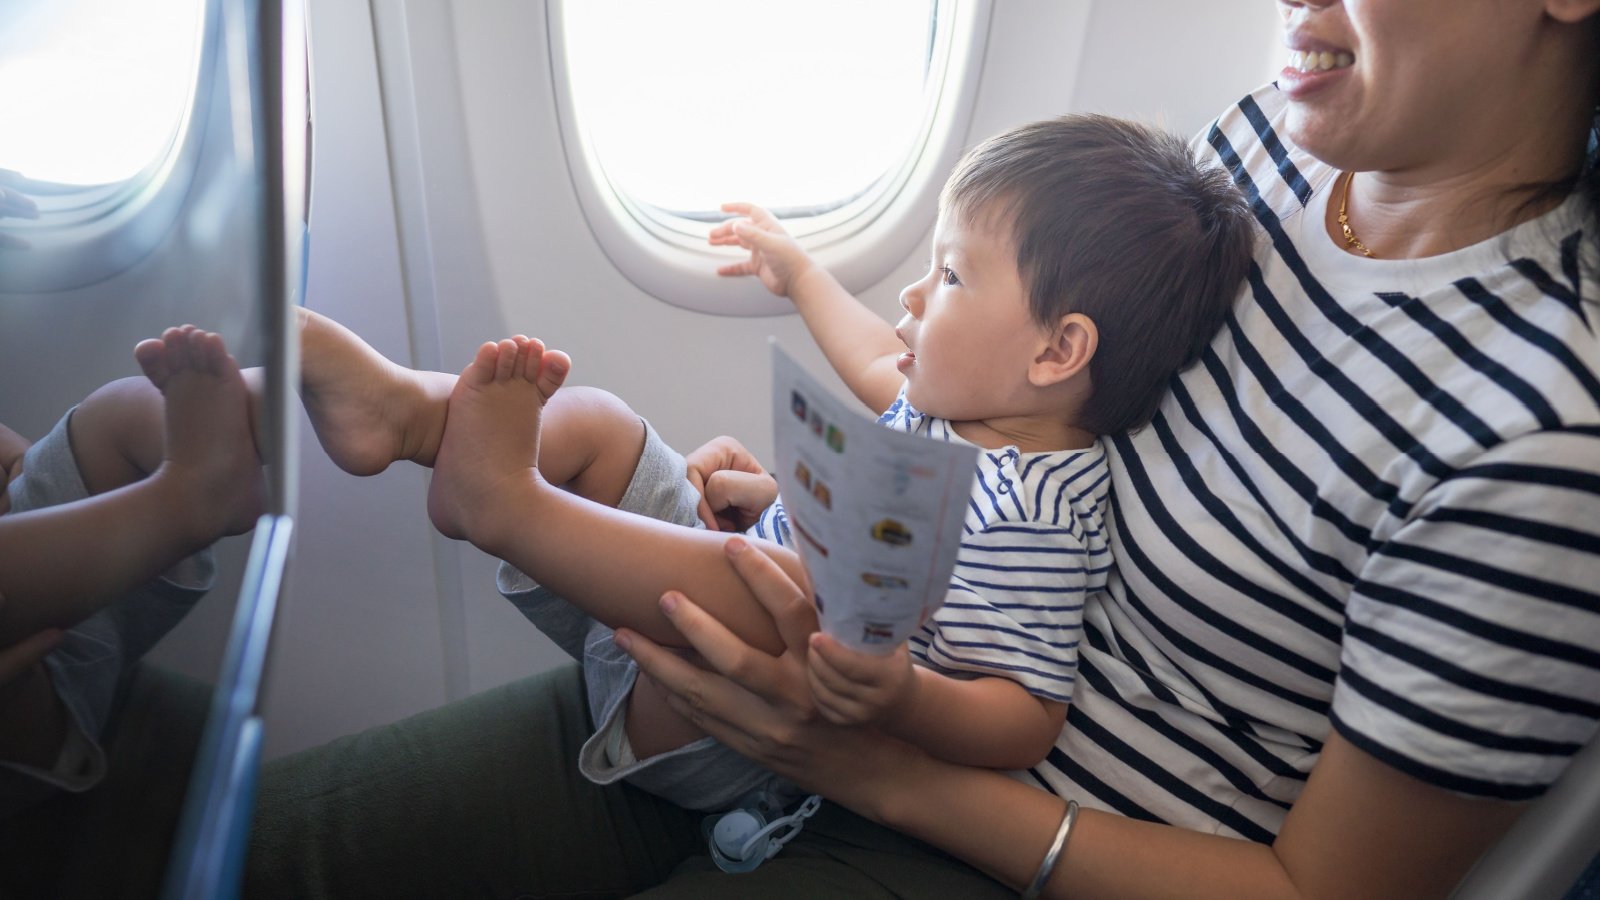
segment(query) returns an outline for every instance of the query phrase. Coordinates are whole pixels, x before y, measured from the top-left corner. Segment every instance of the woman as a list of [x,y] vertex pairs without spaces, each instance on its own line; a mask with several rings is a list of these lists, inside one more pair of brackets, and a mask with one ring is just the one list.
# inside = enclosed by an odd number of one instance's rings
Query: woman
[[[777,859],[736,880],[710,870],[692,817],[636,794],[578,784],[540,738],[584,729],[570,673],[474,700],[475,706],[382,735],[396,744],[464,755],[544,749],[489,776],[439,783],[401,774],[342,775],[370,735],[268,773],[253,867],[265,892],[272,867],[335,890],[374,890],[379,867],[400,867],[414,889],[610,895],[660,884],[650,896],[1005,896],[1026,888],[1051,896],[1442,896],[1593,735],[1600,715],[1600,597],[1591,590],[1600,557],[1600,344],[1596,344],[1597,174],[1585,155],[1600,93],[1600,0],[1279,0],[1296,65],[1220,119],[1202,144],[1249,194],[1262,229],[1254,269],[1230,321],[1201,364],[1180,377],[1151,427],[1113,442],[1114,543],[1119,569],[1110,591],[1090,604],[1079,686],[1055,754],[1021,778],[945,764],[873,732],[832,726],[814,708],[799,656],[819,636],[806,594],[734,540],[731,563],[763,595],[791,649],[776,660],[745,647],[680,595],[663,598],[663,609],[722,676],[695,668],[636,635],[618,634],[646,670],[676,694],[679,710],[732,747],[833,801]],[[409,825],[352,837],[390,811]],[[327,866],[299,869],[323,847],[338,845]],[[422,834],[416,819],[458,811]],[[318,802],[332,784],[348,811]],[[464,738],[462,716],[493,733]]]

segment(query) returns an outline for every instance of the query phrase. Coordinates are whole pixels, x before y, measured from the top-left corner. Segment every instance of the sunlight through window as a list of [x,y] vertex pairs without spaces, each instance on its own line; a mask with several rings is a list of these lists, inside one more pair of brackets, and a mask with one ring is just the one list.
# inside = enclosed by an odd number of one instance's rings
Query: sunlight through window
[[166,153],[184,119],[196,78],[205,0],[56,0],[28,3],[7,0],[0,8],[0,168],[13,170],[36,181],[73,185],[98,185],[124,181]]
[[743,2],[736,0],[585,0],[565,5],[567,59],[577,116],[612,187],[641,203],[682,214],[712,212],[725,200],[745,200],[792,213],[826,211],[861,195],[915,151],[926,116],[933,0],[807,0],[803,3]]

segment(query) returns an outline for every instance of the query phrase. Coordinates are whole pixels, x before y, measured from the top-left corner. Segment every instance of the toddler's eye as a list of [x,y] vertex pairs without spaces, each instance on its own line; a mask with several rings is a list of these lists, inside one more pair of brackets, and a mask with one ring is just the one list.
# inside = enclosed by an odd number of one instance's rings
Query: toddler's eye
[[939,270],[941,274],[941,283],[952,286],[961,284],[953,270],[946,266],[940,266]]

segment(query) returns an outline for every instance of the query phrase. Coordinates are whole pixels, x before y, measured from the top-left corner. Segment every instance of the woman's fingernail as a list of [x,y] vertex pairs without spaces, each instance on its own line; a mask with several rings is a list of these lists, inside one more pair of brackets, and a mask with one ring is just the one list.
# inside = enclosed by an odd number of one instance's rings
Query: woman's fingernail
[[625,652],[631,652],[632,640],[632,636],[629,632],[620,630],[614,633],[614,643]]
[[670,592],[663,595],[660,601],[660,606],[663,612],[670,615],[677,609],[679,600],[678,596],[674,593]]
[[748,546],[747,542],[741,537],[733,537],[725,542],[725,551],[729,557],[736,556],[744,551]]

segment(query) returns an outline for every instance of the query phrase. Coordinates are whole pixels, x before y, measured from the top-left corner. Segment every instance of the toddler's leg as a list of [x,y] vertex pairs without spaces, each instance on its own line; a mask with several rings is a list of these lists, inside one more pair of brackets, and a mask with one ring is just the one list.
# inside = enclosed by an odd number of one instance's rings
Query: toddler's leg
[[[408,369],[389,360],[340,323],[303,308],[299,310],[302,348],[302,399],[323,449],[338,466],[355,475],[373,475],[400,459],[432,467],[444,432],[448,400],[458,377],[445,373]],[[637,415],[613,395],[591,388],[568,388],[545,407],[539,469],[547,481],[599,502],[615,506],[625,489],[643,443],[643,426]]]
[[[659,610],[658,600],[668,589],[680,589],[743,639],[771,653],[784,648],[768,613],[728,565],[722,548],[727,536],[617,511],[554,488],[538,471],[540,414],[566,375],[570,363],[564,353],[544,351],[542,344],[522,337],[484,345],[458,381],[449,402],[449,423],[442,440],[429,493],[429,514],[436,527],[447,536],[468,541],[527,574],[604,625],[637,629],[658,642],[682,647],[683,639]],[[797,555],[780,547],[756,543],[797,579],[804,577]]]
[[251,416],[252,399],[238,366],[218,335],[187,326],[167,329],[162,338],[143,341],[135,349],[135,359],[165,400],[163,458],[153,477],[179,480],[193,492],[196,535],[207,545],[222,536],[251,530],[264,507],[264,487]]
[[635,680],[625,715],[625,727],[630,745],[637,759],[646,759],[686,745],[703,737],[707,734],[669,706],[667,690],[642,670]]
[[446,403],[456,378],[448,374],[409,369],[392,362],[339,322],[299,307],[302,400],[321,445],[337,466],[354,475],[376,475],[393,462],[407,459],[431,467],[444,428]]
[[89,495],[102,494],[146,478],[160,466],[165,452],[164,421],[165,402],[158,386],[147,376],[135,376],[110,382],[92,392],[73,410],[68,426],[73,455]]
[[570,358],[557,350],[547,354],[542,344],[522,336],[482,345],[472,363],[461,374],[449,400],[450,425],[443,435],[428,498],[429,519],[447,537],[469,540],[484,548],[472,535],[503,534],[518,516],[515,507],[501,498],[513,496],[500,490],[547,482],[537,470],[543,409],[570,371]]
[[[68,425],[73,454],[88,495],[99,495],[143,480],[175,456],[186,460],[229,467],[243,461],[253,470],[259,470],[259,458],[254,448],[253,396],[219,336],[188,326],[167,329],[162,338],[143,341],[135,349],[135,357],[146,375],[115,380],[94,391],[79,404]],[[242,436],[249,441],[248,453],[234,444],[234,439]],[[179,422],[169,422],[169,411],[175,404]]]

